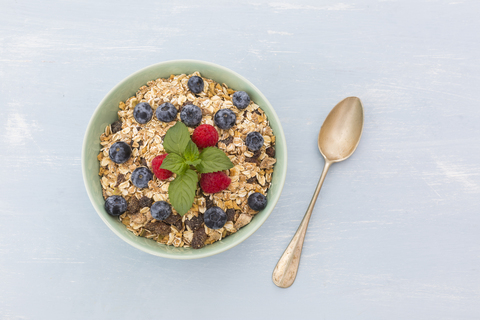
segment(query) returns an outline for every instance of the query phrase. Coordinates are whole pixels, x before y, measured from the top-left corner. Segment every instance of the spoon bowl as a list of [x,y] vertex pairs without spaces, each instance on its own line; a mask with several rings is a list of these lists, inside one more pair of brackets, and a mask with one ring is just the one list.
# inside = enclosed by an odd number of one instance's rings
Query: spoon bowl
[[363,128],[363,107],[359,98],[355,97],[348,97],[337,104],[331,111],[325,120],[320,130],[318,138],[318,147],[325,160],[324,168],[306,213],[300,225],[290,243],[279,260],[273,272],[272,279],[277,286],[284,288],[291,286],[295,280],[297,273],[306,232],[311,215],[328,170],[332,163],[343,161],[353,154],[360,140]]
[[337,104],[328,115],[323,124],[320,130],[318,138],[318,146],[321,153],[325,159],[331,162],[339,162],[348,158],[356,149],[360,140],[363,128],[363,107],[359,98],[355,97],[348,97]]

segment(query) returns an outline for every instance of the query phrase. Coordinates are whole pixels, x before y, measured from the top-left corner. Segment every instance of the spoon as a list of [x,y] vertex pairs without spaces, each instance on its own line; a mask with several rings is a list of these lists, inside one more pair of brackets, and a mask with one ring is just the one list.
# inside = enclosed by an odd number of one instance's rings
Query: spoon
[[351,156],[357,147],[361,137],[363,126],[363,107],[359,98],[355,97],[348,97],[337,104],[328,115],[321,128],[318,138],[318,146],[321,153],[325,160],[323,171],[305,215],[300,225],[290,243],[276,265],[272,277],[273,281],[278,287],[287,288],[291,286],[295,280],[299,265],[304,240],[310,218],[324,180],[332,163],[339,162],[344,160]]

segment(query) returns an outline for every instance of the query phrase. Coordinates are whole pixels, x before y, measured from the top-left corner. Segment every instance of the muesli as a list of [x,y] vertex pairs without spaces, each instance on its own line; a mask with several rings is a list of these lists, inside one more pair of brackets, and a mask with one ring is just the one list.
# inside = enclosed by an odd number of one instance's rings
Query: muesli
[[136,235],[152,239],[163,244],[198,249],[222,239],[248,224],[260,210],[266,206],[266,196],[271,183],[275,162],[275,137],[264,112],[245,92],[233,90],[226,85],[204,78],[196,72],[189,75],[181,74],[155,80],[140,88],[135,95],[119,103],[118,120],[107,126],[100,138],[101,148],[98,158],[100,165],[99,174],[107,213],[118,217],[125,226]]

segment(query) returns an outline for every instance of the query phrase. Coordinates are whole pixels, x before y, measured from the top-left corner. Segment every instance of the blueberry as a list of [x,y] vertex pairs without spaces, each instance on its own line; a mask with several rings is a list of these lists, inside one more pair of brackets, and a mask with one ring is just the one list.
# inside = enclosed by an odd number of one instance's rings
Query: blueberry
[[127,209],[127,203],[126,201],[123,197],[115,195],[107,198],[104,205],[105,209],[109,215],[114,216],[119,216],[124,213]]
[[133,115],[136,121],[141,124],[144,124],[150,121],[153,115],[153,110],[151,106],[146,102],[141,102],[136,105],[133,112]]
[[204,222],[207,227],[211,229],[218,229],[222,228],[225,224],[227,220],[227,214],[220,208],[216,206],[214,206],[205,211],[204,216]]
[[131,148],[127,143],[121,141],[115,143],[110,147],[109,152],[109,156],[112,161],[118,164],[120,164],[126,162],[130,157],[132,153],[132,149]]
[[203,91],[204,87],[204,82],[202,78],[197,76],[192,76],[188,81],[188,86],[191,91],[196,94],[197,94]]
[[245,109],[249,104],[251,100],[249,96],[246,92],[242,91],[238,91],[233,94],[232,99],[233,104],[239,109]]
[[182,122],[186,125],[190,127],[194,127],[201,123],[202,117],[202,113],[201,109],[197,106],[190,104],[189,105],[185,105],[182,109],[180,115]]
[[146,167],[139,167],[135,169],[131,175],[131,180],[134,185],[138,188],[146,188],[148,187],[148,183],[151,179],[152,181],[153,176],[152,172]]
[[160,221],[165,219],[169,217],[172,213],[172,211],[171,207],[167,202],[163,201],[159,201],[154,203],[151,207],[150,211],[153,218]]
[[217,111],[214,117],[214,121],[217,126],[222,129],[227,130],[234,126],[236,121],[236,116],[234,112],[229,109],[219,109],[221,110]]
[[156,117],[161,121],[166,122],[170,122],[174,120],[176,118],[178,111],[173,104],[166,102],[168,103],[164,103],[157,108],[156,111]]
[[250,132],[247,136],[245,142],[246,146],[252,151],[256,151],[260,149],[262,147],[264,143],[264,139],[262,135],[258,132]]
[[262,194],[257,192],[252,194],[248,197],[248,204],[250,208],[256,211],[259,211],[264,209],[267,205],[267,198]]

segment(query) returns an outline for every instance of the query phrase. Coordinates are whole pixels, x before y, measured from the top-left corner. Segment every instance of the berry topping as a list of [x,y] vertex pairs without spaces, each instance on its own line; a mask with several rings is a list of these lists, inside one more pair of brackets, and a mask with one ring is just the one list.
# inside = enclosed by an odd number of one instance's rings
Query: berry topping
[[274,158],[275,156],[275,149],[272,147],[270,147],[266,149],[266,153],[269,157]]
[[127,203],[126,201],[123,197],[115,195],[107,198],[105,202],[105,209],[109,215],[114,216],[119,216],[124,213],[127,209]]
[[172,213],[172,211],[171,207],[167,202],[163,201],[158,201],[153,204],[150,211],[153,218],[160,221],[167,219]]
[[212,125],[206,124],[202,124],[195,129],[192,136],[192,141],[196,144],[198,148],[205,148],[210,146],[214,146],[217,144],[219,137],[217,130]]
[[218,229],[222,228],[225,224],[227,220],[227,214],[220,208],[216,206],[215,206],[205,211],[204,218],[204,222],[207,227],[211,229]]
[[118,164],[121,164],[127,161],[130,157],[132,153],[132,150],[130,146],[126,143],[122,141],[120,141],[115,143],[110,147],[109,152],[109,156],[112,161]]
[[222,109],[218,111],[217,111],[214,117],[215,126],[216,125],[220,128],[225,130],[229,129],[234,126],[234,125],[236,121],[236,116],[234,112],[229,109]]
[[134,214],[138,212],[141,209],[139,201],[134,195],[133,197],[131,197],[128,203],[127,207],[127,211],[132,214]]
[[138,188],[146,188],[148,187],[148,183],[151,179],[152,181],[153,176],[152,172],[146,167],[139,167],[135,169],[131,175],[131,180],[134,185]]
[[115,122],[111,124],[111,130],[113,134],[117,133],[117,132],[122,130],[122,121],[118,120],[116,121]]
[[150,121],[153,115],[153,110],[151,106],[146,102],[141,102],[136,105],[133,112],[133,115],[136,121],[141,124],[144,124]]
[[201,122],[202,118],[202,113],[201,109],[197,106],[190,104],[189,105],[185,105],[182,109],[180,115],[180,117],[182,121],[186,126],[193,127],[197,126]]
[[230,185],[231,180],[222,170],[217,172],[209,173],[202,173],[200,181],[200,185],[203,191],[207,193],[216,193],[221,191],[225,189]]
[[176,119],[176,118],[178,111],[173,104],[167,102],[160,105],[156,110],[156,117],[161,121],[166,122],[170,122]]
[[189,219],[186,219],[185,221],[185,225],[189,227],[190,229],[194,231],[200,228],[202,225],[204,221],[203,216],[203,214],[199,213],[198,216],[193,216]]
[[152,168],[155,175],[158,179],[163,180],[167,179],[171,177],[173,173],[171,171],[164,169],[159,168],[168,154],[161,154],[163,155],[156,156],[152,161]]
[[188,81],[188,86],[191,91],[196,94],[197,94],[203,91],[204,87],[204,82],[202,78],[197,76],[192,76]]
[[194,249],[199,249],[205,246],[205,241],[207,240],[208,236],[205,231],[205,228],[198,228],[194,233],[193,238],[191,242],[191,247]]
[[146,196],[144,196],[139,199],[139,204],[140,208],[148,207],[152,207],[151,206],[153,202],[153,199],[150,198]]
[[251,100],[249,96],[246,92],[242,91],[238,91],[233,94],[232,99],[233,104],[239,109],[245,109],[249,104]]
[[250,149],[252,151],[256,151],[260,149],[263,145],[264,143],[264,139],[262,135],[258,132],[250,132],[247,136],[245,142],[246,145],[248,149]]
[[231,221],[234,222],[235,220],[236,211],[234,209],[230,208],[226,210],[227,217],[227,221]]
[[248,197],[248,204],[250,208],[256,211],[259,211],[264,209],[267,205],[267,201],[266,197],[262,194],[257,192],[255,192]]

